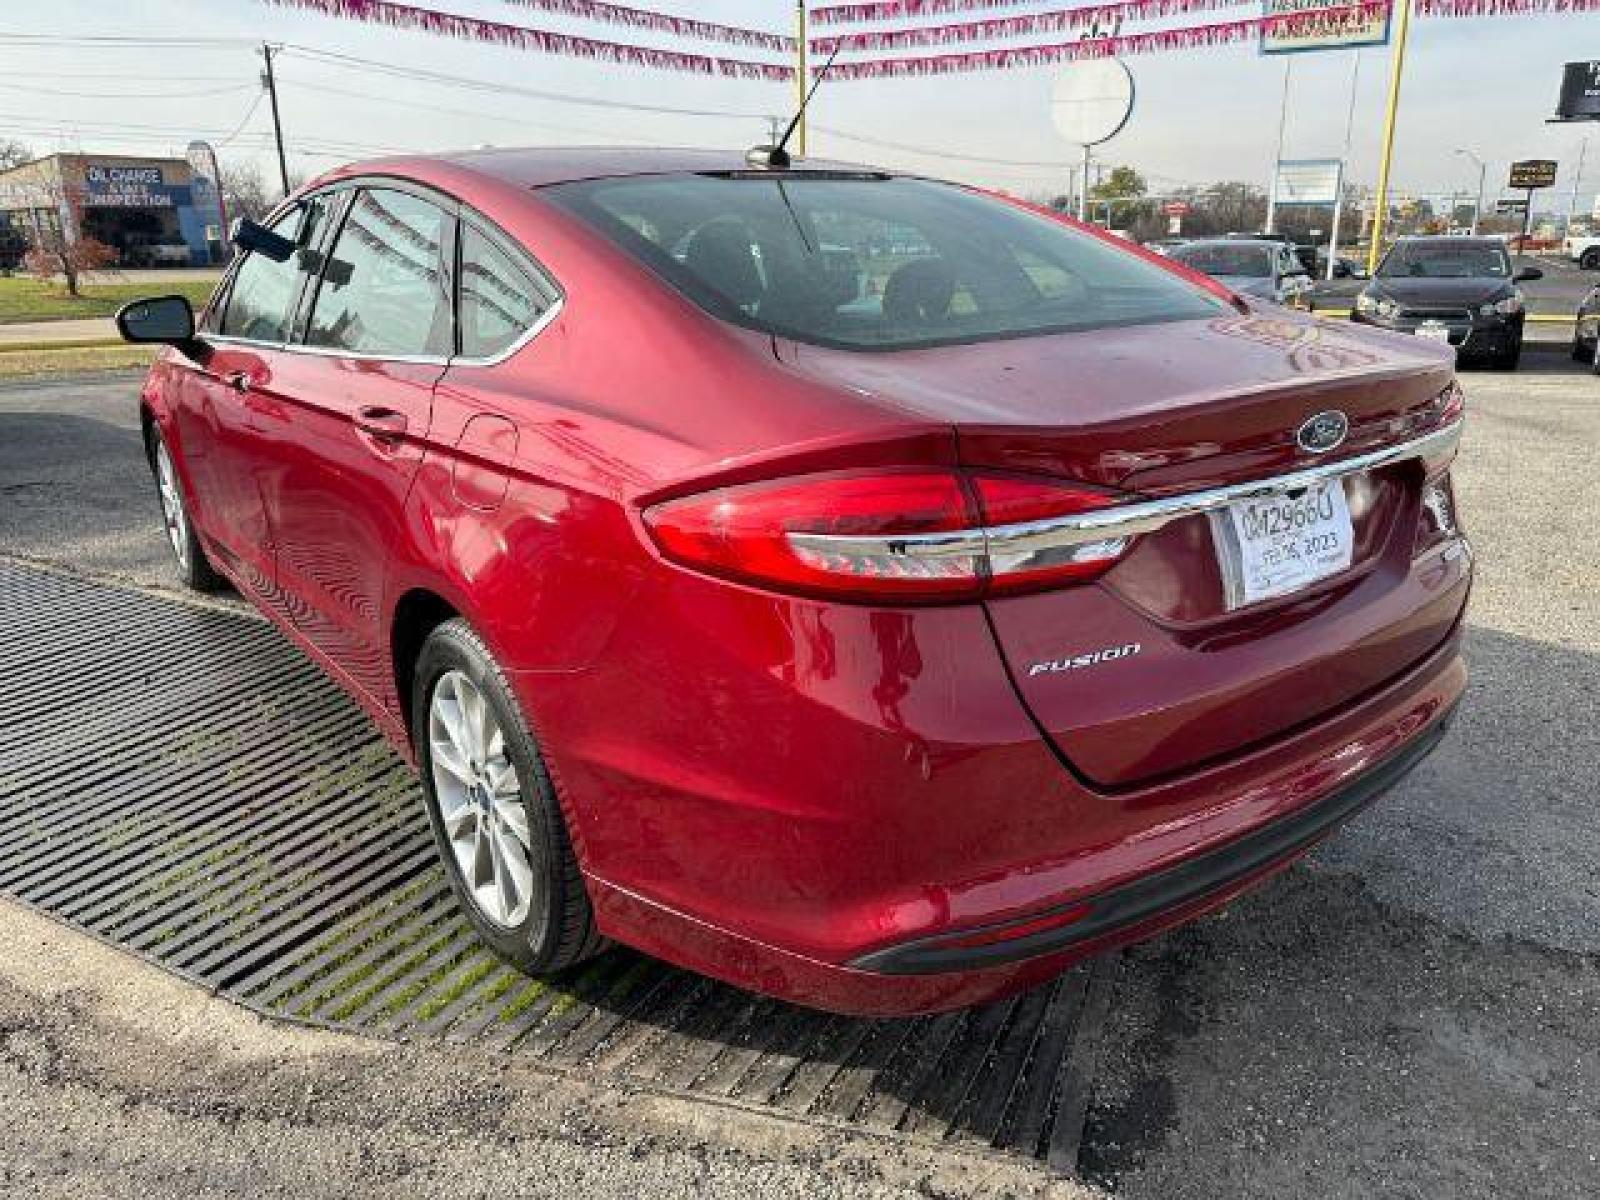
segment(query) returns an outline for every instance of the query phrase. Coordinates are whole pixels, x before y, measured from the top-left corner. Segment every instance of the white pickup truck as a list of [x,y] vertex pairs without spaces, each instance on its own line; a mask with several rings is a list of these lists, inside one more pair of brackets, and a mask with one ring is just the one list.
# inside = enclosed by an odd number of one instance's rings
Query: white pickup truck
[[1600,232],[1586,235],[1567,236],[1563,243],[1563,254],[1584,269],[1600,269]]

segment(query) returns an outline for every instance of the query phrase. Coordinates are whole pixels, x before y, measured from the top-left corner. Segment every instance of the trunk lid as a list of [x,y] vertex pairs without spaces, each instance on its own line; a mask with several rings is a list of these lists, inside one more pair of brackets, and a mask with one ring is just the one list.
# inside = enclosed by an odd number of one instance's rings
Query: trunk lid
[[[1111,571],[1092,584],[988,601],[993,628],[1022,699],[1059,752],[1089,781],[1108,787],[1129,786],[1180,773],[1286,733],[1377,689],[1437,646],[1452,630],[1465,599],[1466,563],[1428,574],[1413,569],[1425,466],[1412,460],[1360,473],[1344,483],[1354,539],[1349,568],[1294,594],[1229,609],[1210,518],[1191,515],[1138,538]],[[1417,438],[1438,424],[1440,396],[1454,377],[1451,356],[1434,346],[1283,314],[1252,312],[1209,320],[880,355],[793,350],[803,368],[955,427],[962,464],[1067,477],[1153,500],[1265,479]],[[1323,458],[1299,448],[1295,433],[1312,415],[1335,409],[1349,417],[1348,439]]]

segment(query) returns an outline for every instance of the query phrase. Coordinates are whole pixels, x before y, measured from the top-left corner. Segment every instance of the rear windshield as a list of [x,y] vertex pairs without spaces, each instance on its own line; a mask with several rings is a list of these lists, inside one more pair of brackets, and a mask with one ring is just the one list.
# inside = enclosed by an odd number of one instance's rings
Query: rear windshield
[[1209,317],[1224,309],[1221,301],[1157,266],[1056,222],[955,186],[906,178],[738,176],[637,176],[561,185],[542,193],[593,226],[713,315],[744,326],[807,342],[844,348],[886,350]]
[[1179,246],[1169,252],[1169,257],[1208,275],[1259,278],[1269,278],[1272,273],[1272,265],[1276,252],[1272,246],[1231,243],[1203,243]]
[[1511,274],[1510,261],[1504,248],[1497,242],[1442,242],[1398,243],[1390,250],[1379,267],[1377,274],[1384,278],[1409,277],[1430,278],[1505,277]]

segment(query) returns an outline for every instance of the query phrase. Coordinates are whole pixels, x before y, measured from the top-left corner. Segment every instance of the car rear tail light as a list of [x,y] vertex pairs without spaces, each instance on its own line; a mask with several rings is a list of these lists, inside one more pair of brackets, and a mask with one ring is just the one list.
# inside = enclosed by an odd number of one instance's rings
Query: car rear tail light
[[646,508],[644,522],[665,557],[713,575],[783,590],[848,599],[930,602],[977,598],[989,592],[1027,590],[1091,578],[1107,569],[1126,550],[1127,538],[1043,549],[1030,545],[1028,534],[1038,523],[1116,504],[1116,495],[1069,482],[998,474],[909,469],[819,475],[731,487]]

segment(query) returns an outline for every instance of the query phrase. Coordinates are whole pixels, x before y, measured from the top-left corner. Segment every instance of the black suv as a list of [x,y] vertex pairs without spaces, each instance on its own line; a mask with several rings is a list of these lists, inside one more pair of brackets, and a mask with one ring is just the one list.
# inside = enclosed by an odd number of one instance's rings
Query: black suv
[[1526,303],[1517,283],[1543,278],[1538,268],[1515,269],[1503,241],[1492,238],[1458,237],[1414,237],[1399,239],[1383,258],[1371,282],[1357,295],[1351,320],[1437,340],[1456,346],[1460,359],[1484,361],[1504,369],[1515,369],[1521,356]]

